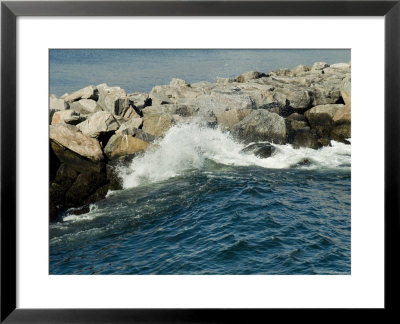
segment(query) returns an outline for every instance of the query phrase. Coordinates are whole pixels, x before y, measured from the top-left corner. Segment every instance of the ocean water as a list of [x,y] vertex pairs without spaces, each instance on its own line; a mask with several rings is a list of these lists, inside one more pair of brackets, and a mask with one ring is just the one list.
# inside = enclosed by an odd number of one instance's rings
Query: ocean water
[[124,189],[109,193],[106,199],[92,205],[89,213],[78,216],[66,211],[62,222],[50,224],[50,274],[192,274],[196,275],[219,274],[264,274],[269,275],[308,274],[351,274],[351,217],[350,213],[351,169],[351,145],[334,142],[332,146],[320,150],[294,149],[289,145],[276,145],[276,153],[268,159],[260,159],[250,153],[240,152],[245,146],[234,141],[229,134],[217,129],[206,128],[194,123],[172,127],[157,147],[133,159],[131,163],[120,167],[119,173],[124,181]]
[[105,83],[111,86],[119,86],[129,93],[138,91],[143,92],[148,92],[156,85],[168,84],[172,78],[181,78],[190,83],[202,81],[214,82],[217,77],[236,77],[244,72],[253,71],[258,71],[266,73],[279,68],[292,68],[300,64],[311,65],[315,62],[323,61],[330,64],[342,62],[349,62],[351,58],[350,50],[341,49],[321,50],[306,49],[286,50],[205,50],[173,50],[169,49],[157,50],[122,50],[54,49],[49,51],[49,87],[50,93],[60,96],[67,92],[72,92],[91,84],[95,85]]
[[[125,189],[109,193],[107,198],[92,205],[89,213],[77,216],[66,210],[62,222],[49,224],[49,274],[190,274],[195,275],[218,274],[254,274],[277,275],[302,274],[351,274],[351,146],[333,142],[331,146],[319,150],[305,149],[294,149],[289,145],[276,145],[276,153],[268,159],[260,159],[250,153],[241,152],[244,146],[231,138],[230,134],[194,123],[173,127],[154,149],[134,159],[127,165],[121,165],[119,171]],[[216,77],[235,77],[241,73],[253,70],[265,72],[279,68],[291,68],[299,64],[311,65],[318,60],[333,63],[350,62],[350,50],[50,50],[50,92],[59,95],[93,84],[106,83],[124,88],[127,92],[148,91],[155,85],[168,84],[172,78],[182,78],[191,83],[199,81],[214,81]]]

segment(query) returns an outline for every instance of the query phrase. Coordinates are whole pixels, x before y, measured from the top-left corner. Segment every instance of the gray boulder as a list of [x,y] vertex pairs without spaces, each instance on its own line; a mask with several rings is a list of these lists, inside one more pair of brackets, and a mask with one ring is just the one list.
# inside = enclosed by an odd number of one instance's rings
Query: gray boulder
[[251,113],[254,110],[250,109],[231,109],[231,110],[220,112],[215,115],[217,119],[218,124],[224,129],[230,129]]
[[297,66],[291,70],[292,73],[295,77],[298,73],[299,74],[307,72],[311,70],[311,67],[310,67],[306,65],[299,65]]
[[323,70],[325,68],[329,67],[329,64],[325,62],[315,62],[312,67],[311,70]]
[[72,109],[83,114],[90,114],[101,110],[101,109],[97,104],[97,102],[91,99],[82,99],[78,101],[76,101],[70,104],[70,109]]
[[88,119],[81,123],[76,126],[81,132],[87,136],[94,138],[98,138],[103,133],[115,132],[120,127],[120,123],[117,120],[111,113],[104,111],[100,111],[91,115]]
[[135,135],[137,129],[139,129],[143,124],[143,119],[139,117],[140,118],[132,118],[130,119],[126,122],[122,124],[116,132],[116,134],[127,135]]
[[74,125],[76,125],[81,122],[85,120],[85,117],[81,117],[79,113],[73,110],[69,109],[69,110],[58,111],[53,114],[51,124],[54,125],[60,123],[64,123]]
[[236,82],[238,82],[242,83],[247,82],[250,80],[256,79],[267,76],[266,74],[259,72],[255,71],[252,71],[242,74],[236,78]]
[[333,118],[338,110],[345,106],[341,104],[329,104],[327,105],[321,105],[314,107],[306,112],[305,115],[308,121],[311,126],[311,128],[316,130],[318,137],[325,137],[329,138],[333,127]]
[[287,132],[285,119],[277,114],[264,110],[255,110],[233,127],[232,133],[241,140],[247,143],[265,141],[280,144],[285,144],[287,141]]
[[173,123],[173,119],[172,115],[167,113],[167,114],[163,113],[165,114],[145,114],[143,118],[143,125],[142,130],[146,133],[156,136],[163,136],[169,129],[172,125]]
[[125,90],[124,90],[119,87],[110,87],[106,84],[102,84],[97,86],[98,90],[98,105],[104,110],[116,115],[122,115],[129,107],[129,99],[126,94]]
[[97,100],[97,89],[95,86],[91,85],[89,86],[81,89],[71,94],[67,94],[62,98],[67,102],[72,102],[76,101],[80,99],[90,99]]
[[[63,149],[67,149],[76,154],[80,156],[90,160],[94,162],[101,162],[104,158],[102,150],[98,141],[79,132],[75,126],[68,125],[61,123],[50,126],[50,140],[62,147],[56,151],[56,155],[62,160],[63,160],[60,156]],[[64,161],[64,162],[68,164],[68,161]],[[58,151],[60,154],[57,154]]]
[[69,108],[69,106],[67,102],[63,99],[52,96],[50,96],[49,101],[49,108],[56,111],[65,110]]

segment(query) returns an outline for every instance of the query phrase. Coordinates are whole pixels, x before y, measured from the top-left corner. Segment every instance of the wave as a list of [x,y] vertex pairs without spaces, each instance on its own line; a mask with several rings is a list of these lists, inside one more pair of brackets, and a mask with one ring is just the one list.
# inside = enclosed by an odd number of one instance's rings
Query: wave
[[119,174],[123,181],[123,185],[125,189],[147,183],[156,182],[180,175],[185,171],[205,168],[208,161],[227,166],[256,166],[273,169],[298,168],[350,168],[351,160],[351,146],[333,141],[331,146],[315,150],[308,148],[295,149],[290,145],[275,145],[276,151],[271,157],[264,159],[247,152],[242,151],[246,145],[237,142],[229,133],[217,128],[211,128],[195,123],[174,125],[157,144],[154,148],[133,159],[128,167],[120,168]]

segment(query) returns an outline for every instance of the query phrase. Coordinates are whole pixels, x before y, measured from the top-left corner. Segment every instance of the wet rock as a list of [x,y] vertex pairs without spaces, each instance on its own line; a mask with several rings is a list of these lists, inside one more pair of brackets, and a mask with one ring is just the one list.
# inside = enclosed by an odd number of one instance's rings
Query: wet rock
[[74,215],[80,215],[85,214],[90,212],[90,207],[88,206],[83,206],[83,207],[72,210],[71,213]]
[[80,174],[72,185],[67,191],[65,195],[65,206],[70,207],[76,206],[83,203],[85,199],[93,193],[99,188],[106,183],[106,177],[105,173],[89,172],[85,172]]
[[251,152],[252,153],[256,156],[262,158],[267,158],[273,155],[276,150],[276,148],[272,145],[268,143],[254,143],[245,147],[245,148],[241,151],[247,153]]

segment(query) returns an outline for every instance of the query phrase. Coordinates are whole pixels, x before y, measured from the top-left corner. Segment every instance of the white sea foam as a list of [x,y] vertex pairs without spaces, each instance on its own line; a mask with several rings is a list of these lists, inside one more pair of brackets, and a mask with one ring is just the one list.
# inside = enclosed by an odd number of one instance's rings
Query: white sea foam
[[259,158],[252,154],[241,152],[245,145],[236,142],[229,134],[218,129],[207,128],[196,123],[183,124],[172,127],[167,133],[164,138],[157,143],[157,147],[134,159],[129,167],[120,170],[124,188],[135,187],[143,183],[161,181],[178,175],[187,170],[203,168],[204,162],[208,159],[220,164],[234,166],[250,166],[254,165],[266,168],[290,168],[307,159],[311,164],[303,167],[312,168],[326,168],[349,167],[351,159],[351,146],[336,142],[332,142],[332,146],[316,150],[308,148],[295,149],[290,145],[274,145],[277,149],[273,156],[265,159]]
[[71,209],[67,211],[66,216],[63,217],[63,221],[66,222],[71,222],[88,220],[92,220],[98,216],[96,212],[97,212],[98,208],[96,204],[90,204],[89,207],[89,212],[85,214],[81,215],[74,215],[72,212],[77,209],[75,208],[71,208]]

